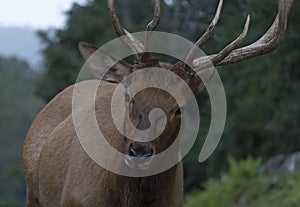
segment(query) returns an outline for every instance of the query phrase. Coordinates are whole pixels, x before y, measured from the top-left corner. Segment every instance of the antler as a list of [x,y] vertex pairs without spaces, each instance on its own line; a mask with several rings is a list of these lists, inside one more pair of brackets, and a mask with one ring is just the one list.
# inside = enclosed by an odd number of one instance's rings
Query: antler
[[118,16],[117,12],[114,6],[114,0],[108,0],[107,3],[109,11],[110,18],[116,33],[119,37],[122,37],[120,39],[124,45],[131,49],[136,55],[136,59],[138,59],[138,55],[136,54],[142,53],[145,49],[143,45],[136,37],[132,35],[121,26],[120,20]]
[[[114,6],[114,0],[108,0],[108,4],[109,14],[113,25],[117,35],[119,36],[123,44],[128,47],[134,52],[136,57],[135,58],[138,63],[142,62],[148,58],[150,54],[146,52],[149,51],[151,37],[151,33],[149,33],[146,37],[146,42],[145,46],[134,36],[129,32],[124,29],[121,25],[118,15]],[[160,0],[155,0],[155,4],[154,17],[152,21],[147,25],[147,31],[149,32],[154,31],[157,26],[158,25],[160,20],[161,14]]]
[[202,47],[209,39],[217,24],[218,23],[221,12],[221,11],[223,4],[223,0],[220,0],[217,8],[216,13],[212,21],[209,26],[205,32],[198,40],[187,56],[185,62],[187,63],[191,63],[197,54],[197,49]]
[[[198,72],[203,69],[212,64],[216,66],[224,65],[233,63],[237,62],[268,53],[276,49],[280,43],[283,39],[287,26],[287,18],[290,10],[294,1],[295,0],[279,0],[279,7],[278,12],[276,18],[271,26],[267,32],[259,39],[255,42],[247,46],[237,49],[236,48],[243,40],[246,36],[248,29],[250,19],[248,15],[248,17],[243,31],[240,36],[221,51],[217,54],[206,56],[201,57],[193,60],[193,65]],[[189,54],[190,57],[186,58],[191,60],[193,53],[193,48]],[[198,42],[202,39],[207,38],[202,36]],[[212,22],[212,27],[216,26]],[[210,31],[206,33],[210,35]],[[197,45],[203,45],[202,43]],[[206,41],[202,41],[203,43]]]
[[147,26],[147,30],[148,32],[146,38],[145,48],[145,52],[146,53],[142,54],[141,60],[142,62],[148,59],[150,55],[148,52],[150,49],[151,36],[152,34],[151,32],[155,30],[159,23],[160,22],[161,14],[160,0],[155,0],[155,4],[154,15],[153,20],[149,22],[149,24]]
[[155,0],[154,18],[153,19],[147,26],[147,31],[154,31],[158,25],[160,21],[161,15],[161,7],[160,0]]

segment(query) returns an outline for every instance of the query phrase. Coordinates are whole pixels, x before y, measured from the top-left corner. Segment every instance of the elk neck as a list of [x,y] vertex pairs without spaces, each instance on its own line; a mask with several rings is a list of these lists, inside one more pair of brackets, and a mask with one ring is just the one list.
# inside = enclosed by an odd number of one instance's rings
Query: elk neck
[[145,177],[133,178],[135,177],[115,176],[111,176],[112,182],[114,184],[113,189],[118,189],[117,192],[111,192],[114,202],[114,206],[126,207],[141,206],[145,207],[156,206],[163,206],[168,202],[170,194],[174,193],[173,191],[177,189],[178,191],[178,185],[176,181],[178,175],[178,171],[182,164],[181,162],[170,169],[162,173],[156,175]]

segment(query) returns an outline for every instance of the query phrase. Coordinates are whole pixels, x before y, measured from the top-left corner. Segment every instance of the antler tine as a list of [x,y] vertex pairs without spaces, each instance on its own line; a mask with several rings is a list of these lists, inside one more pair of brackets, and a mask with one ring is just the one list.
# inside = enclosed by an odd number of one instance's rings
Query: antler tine
[[244,28],[242,32],[239,36],[238,38],[237,38],[232,42],[224,48],[224,49],[211,59],[211,61],[214,65],[220,62],[221,61],[231,53],[245,38],[247,35],[249,27],[250,21],[250,15],[248,15],[247,18],[246,22],[244,26]]
[[127,44],[128,44],[135,54],[143,53],[145,51],[145,47],[144,46],[135,36],[130,34],[127,30],[124,29],[124,31],[126,34],[126,41],[128,40]]
[[214,17],[212,21],[209,26],[205,32],[198,40],[188,54],[185,61],[187,63],[191,63],[197,54],[198,48],[202,48],[204,44],[208,41],[216,26],[219,20],[221,12],[223,5],[223,0],[220,0]]
[[109,0],[107,1],[108,5],[109,13],[112,23],[117,35],[120,37],[124,35],[126,35],[126,34],[123,28],[120,23],[120,19],[119,18],[116,10],[114,4],[114,0]]
[[154,31],[158,25],[160,21],[161,15],[161,5],[160,0],[155,0],[154,18],[153,19],[147,26],[147,31]]
[[147,26],[147,30],[148,32],[146,36],[145,49],[145,53],[142,54],[141,61],[143,61],[147,60],[150,56],[150,54],[148,52],[150,49],[151,36],[151,32],[155,30],[158,25],[160,21],[161,15],[161,5],[160,0],[155,0],[154,15],[153,19],[151,20]]
[[265,54],[270,52],[276,49],[284,38],[285,33],[287,26],[287,18],[290,10],[293,4],[294,0],[279,0],[279,7],[278,12],[276,18],[271,26],[267,32],[258,40],[250,45],[237,49],[233,50],[230,54],[220,61],[216,61],[212,62],[218,55],[218,54],[198,58],[193,61],[193,66],[204,68],[200,65],[205,65],[207,61],[212,61],[210,62],[217,66],[220,65],[224,65],[233,63],[248,59],[256,56]]
[[116,10],[114,6],[114,0],[109,0],[107,1],[109,12],[109,14],[114,28],[116,33],[120,38],[120,39],[124,45],[128,47],[134,52],[136,61],[139,61],[140,58],[138,54],[144,52],[145,49],[143,44],[134,36],[129,32],[122,27]]

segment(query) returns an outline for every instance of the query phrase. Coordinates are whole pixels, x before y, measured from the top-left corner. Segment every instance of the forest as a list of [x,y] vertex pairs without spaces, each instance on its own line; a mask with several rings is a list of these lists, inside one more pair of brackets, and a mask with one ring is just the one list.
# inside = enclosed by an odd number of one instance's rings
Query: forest
[[[210,158],[203,163],[198,163],[198,156],[210,123],[210,104],[208,95],[205,91],[197,97],[200,106],[201,118],[200,133],[195,145],[184,160],[185,188],[185,207],[212,206],[255,206],[259,207],[270,206],[281,206],[292,207],[300,204],[300,155],[296,153],[300,152],[300,72],[297,68],[300,63],[300,39],[299,32],[300,24],[298,20],[299,2],[296,1],[289,16],[286,36],[278,48],[272,53],[228,66],[217,67],[225,88],[227,103],[227,119],[224,133],[216,150]],[[42,53],[44,60],[42,68],[34,69],[22,59],[0,57],[0,118],[0,207],[25,206],[26,189],[22,168],[22,145],[27,132],[34,118],[41,109],[47,103],[59,92],[76,81],[78,73],[84,62],[78,51],[78,42],[83,41],[89,42],[99,47],[116,37],[108,15],[106,0],[87,0],[85,5],[73,4],[72,8],[65,13],[68,19],[64,28],[38,31],[43,47]],[[248,35],[242,45],[247,45],[255,41],[268,30],[276,15],[279,3],[274,0],[225,0],[220,20],[209,42],[201,49],[207,54],[216,53],[233,40],[241,31],[247,15],[251,14],[251,22]],[[213,17],[218,4],[218,0],[163,0],[161,22],[156,30],[175,34],[194,42],[203,34]],[[143,31],[153,16],[153,1],[124,0],[116,2],[122,23],[131,32]],[[296,169],[277,171],[277,166],[264,171],[263,169],[268,160],[280,157],[283,164],[291,155],[298,159]]]

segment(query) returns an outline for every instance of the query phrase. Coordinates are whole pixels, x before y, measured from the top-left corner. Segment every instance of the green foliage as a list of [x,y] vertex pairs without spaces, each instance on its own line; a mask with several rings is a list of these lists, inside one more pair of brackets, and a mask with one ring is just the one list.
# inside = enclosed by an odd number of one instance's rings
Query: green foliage
[[[275,176],[268,175],[258,176],[257,172],[262,160],[249,157],[249,158],[243,161],[239,162],[231,158],[229,160],[229,171],[223,174],[220,179],[210,179],[206,182],[204,191],[191,193],[190,195],[186,197],[186,207],[197,207],[201,206],[212,207],[228,207],[232,206],[239,207],[247,206],[252,207],[266,207],[270,206],[275,207],[291,207],[298,206],[300,199],[299,191],[300,177],[300,173],[292,174],[273,175]],[[274,179],[279,180],[274,183]]]
[[281,182],[279,186],[286,187],[288,192],[284,192],[286,196],[287,195],[289,195],[282,200],[284,200],[283,203],[284,205],[282,206],[295,206],[299,205],[300,201],[300,195],[299,197],[300,187],[300,175],[296,175],[292,176],[286,176],[286,183]]
[[[227,66],[219,70],[223,79],[228,101],[228,115],[224,137],[225,141],[220,144],[219,151],[226,151],[231,148],[231,154],[238,157],[244,157],[249,153],[255,156],[261,156],[265,158],[276,155],[278,153],[290,153],[300,149],[299,135],[300,113],[300,101],[299,97],[300,85],[300,72],[294,68],[299,64],[300,57],[299,49],[294,45],[300,42],[299,35],[295,33],[295,28],[299,27],[295,11],[300,7],[296,3],[289,18],[289,24],[285,39],[278,49],[271,54],[263,56],[231,66]],[[266,31],[276,13],[277,2],[269,0],[260,5],[258,0],[250,0],[246,6],[250,8],[254,8],[252,13],[252,23],[248,40],[253,41]],[[235,23],[240,21],[228,16],[228,21]],[[229,27],[224,27],[225,34],[232,32]],[[270,8],[265,6],[270,4]]]
[[0,207],[19,207],[22,206],[14,203],[15,202],[0,199]]
[[256,160],[250,157],[245,160],[238,163],[237,161],[232,158],[229,158],[229,171],[221,176],[220,181],[212,178],[207,181],[205,185],[205,191],[187,197],[187,207],[197,207],[203,205],[208,207],[212,206],[224,207],[228,206],[241,196],[246,189],[244,184],[247,183],[256,176],[259,167],[262,160]]
[[14,58],[5,59],[0,57],[0,86],[1,90],[0,97],[0,156],[1,157],[0,162],[0,206],[15,206],[19,203],[24,202],[25,196],[25,189],[23,176],[21,168],[21,160],[22,144],[26,133],[35,115],[41,107],[42,103],[34,94],[34,80],[37,74],[29,68],[28,64]]
[[[245,158],[249,155],[256,157],[261,157],[265,160],[280,153],[287,154],[300,150],[300,135],[299,131],[300,121],[300,72],[296,69],[300,59],[300,51],[296,45],[300,44],[299,34],[296,28],[300,27],[297,14],[300,4],[296,3],[289,17],[288,29],[284,40],[276,51],[270,54],[254,58],[244,62],[222,67],[218,69],[224,85],[226,93],[228,108],[227,119],[224,133],[220,142],[215,152],[204,165],[199,163],[197,170],[195,166],[197,157],[194,157],[194,167],[186,166],[188,173],[192,173],[185,176],[189,178],[189,183],[199,183],[195,187],[201,188],[201,182],[206,178],[198,175],[211,176],[215,177],[219,176],[219,172],[227,168],[226,155],[231,154],[239,159]],[[224,1],[224,8],[215,37],[218,42],[213,42],[210,48],[204,47],[205,51],[211,51],[216,52],[230,41],[236,37],[241,30],[247,13],[251,14],[251,23],[248,37],[243,44],[248,44],[254,41],[265,32],[272,22],[277,10],[277,1],[267,0],[263,2],[258,0],[250,0],[246,1],[239,1],[240,4],[235,5],[229,1]],[[207,105],[203,104],[204,111],[209,108],[209,104]],[[248,12],[241,12],[241,9]],[[199,148],[195,150],[199,153]],[[189,170],[194,168],[193,172]]]

